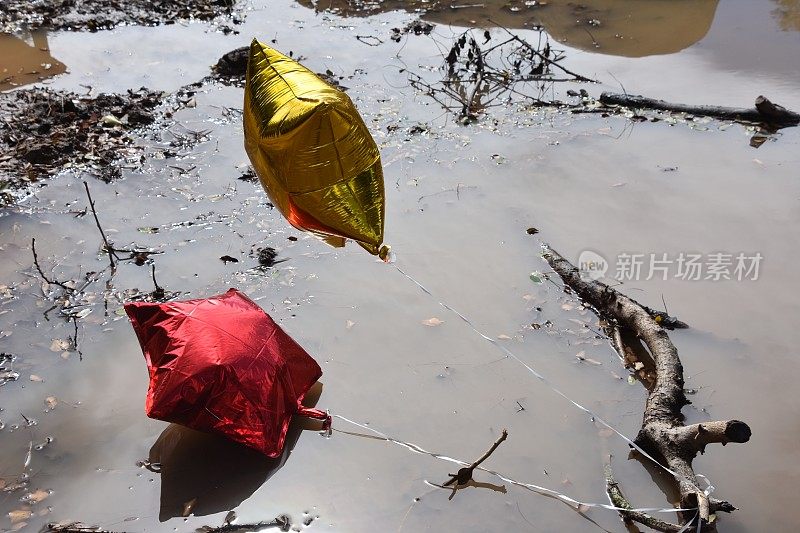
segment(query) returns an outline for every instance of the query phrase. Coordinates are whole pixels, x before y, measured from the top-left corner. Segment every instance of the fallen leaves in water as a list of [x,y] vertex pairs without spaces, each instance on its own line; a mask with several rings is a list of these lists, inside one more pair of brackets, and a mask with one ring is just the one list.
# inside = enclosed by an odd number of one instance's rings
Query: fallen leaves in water
[[9,512],[8,515],[11,520],[11,524],[17,524],[23,522],[28,519],[32,516],[31,510],[27,509],[20,509],[14,510]]
[[23,497],[25,501],[29,502],[34,504],[39,503],[45,499],[50,496],[50,491],[39,489],[27,494]]
[[32,374],[29,379],[33,382],[44,382],[44,379],[41,377],[37,375],[34,375]]
[[47,407],[47,408],[51,410],[55,408],[58,403],[58,402],[57,398],[53,396],[48,396],[44,401],[44,402]]
[[580,351],[580,352],[575,355],[575,356],[579,361],[589,363],[595,365],[602,365],[602,362],[596,360],[588,357],[586,357],[585,351]]
[[435,317],[433,317],[423,321],[422,324],[429,327],[435,327],[440,325],[444,322],[443,321]]
[[347,320],[346,325],[346,329],[348,330],[352,329],[355,324],[355,322],[351,320]]
[[69,341],[62,339],[54,339],[51,344],[50,351],[55,352],[60,352],[68,350],[70,347]]

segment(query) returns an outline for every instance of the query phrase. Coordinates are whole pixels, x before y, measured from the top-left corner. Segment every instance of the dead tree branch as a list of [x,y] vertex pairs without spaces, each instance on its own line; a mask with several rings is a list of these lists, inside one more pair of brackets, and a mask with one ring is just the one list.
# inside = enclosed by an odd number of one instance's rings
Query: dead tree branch
[[98,526],[91,526],[78,522],[72,522],[68,523],[49,523],[43,530],[44,533],[115,533],[112,531],[103,529]]
[[[703,453],[710,443],[747,442],[752,434],[747,423],[736,420],[710,422],[685,426],[681,408],[689,403],[684,391],[683,368],[676,349],[664,328],[639,303],[601,282],[582,278],[577,268],[548,246],[544,245],[543,257],[569,288],[605,320],[619,328],[632,333],[645,344],[655,364],[655,382],[649,390],[641,429],[634,442],[649,454],[663,460],[678,482],[681,508],[699,509],[698,516],[707,532],[715,527],[709,522],[710,514],[716,510],[732,510],[733,506],[728,503],[709,499],[705,492],[699,489],[691,462],[698,453]],[[681,522],[686,523],[695,517],[682,515]],[[622,336],[614,340],[619,343]]]
[[290,531],[291,527],[291,519],[286,515],[281,515],[270,521],[264,521],[256,523],[244,524],[236,524],[227,522],[221,526],[216,527],[206,526],[196,529],[197,533],[240,533],[266,530],[264,529],[276,528],[284,532]]
[[633,95],[603,92],[599,101],[606,106],[620,106],[628,108],[642,108],[706,116],[724,120],[742,121],[772,126],[778,128],[796,126],[800,121],[800,115],[772,102],[764,96],[756,97],[754,108],[737,108],[707,105],[693,105],[668,102],[638,95]]

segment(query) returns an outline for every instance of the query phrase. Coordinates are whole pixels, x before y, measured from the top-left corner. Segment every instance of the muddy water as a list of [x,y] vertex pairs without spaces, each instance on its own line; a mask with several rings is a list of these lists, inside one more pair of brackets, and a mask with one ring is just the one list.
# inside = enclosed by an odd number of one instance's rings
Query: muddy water
[[[800,261],[798,160],[800,133],[790,128],[755,150],[744,127],[708,123],[630,123],[625,119],[497,109],[494,122],[464,128],[408,87],[402,66],[421,71],[440,64],[435,41],[418,35],[393,43],[388,30],[413,20],[408,13],[390,12],[355,19],[284,2],[254,6],[237,36],[223,36],[197,24],[48,35],[49,47],[71,73],[50,80],[55,87],[84,91],[123,90],[141,85],[169,91],[203,76],[218,56],[257,35],[277,39],[277,47],[305,56],[310,67],[340,74],[382,149],[387,189],[387,239],[398,253],[397,265],[432,291],[432,299],[391,266],[376,262],[357,247],[335,249],[290,228],[268,204],[258,185],[237,180],[247,163],[238,115],[241,90],[209,84],[197,94],[197,107],[180,110],[174,131],[209,130],[208,140],[169,158],[122,171],[126,179],[107,185],[89,179],[102,222],[114,243],[156,247],[157,281],[167,289],[197,298],[236,286],[249,294],[318,359],[325,372],[319,406],[438,452],[472,461],[506,428],[511,436],[486,464],[516,479],[545,486],[586,502],[605,502],[602,469],[605,454],[612,453],[617,476],[637,506],[670,506],[675,496],[663,478],[626,459],[627,448],[436,303],[450,304],[573,397],[632,437],[639,426],[645,394],[639,383],[630,384],[611,347],[591,332],[597,320],[552,284],[531,282],[530,272],[547,270],[538,255],[538,236],[573,259],[588,248],[613,261],[618,254],[760,253],[763,257],[757,281],[626,280],[623,290],[652,307],[666,306],[694,328],[670,334],[680,350],[694,404],[684,410],[690,421],[737,418],[750,422],[755,435],[749,444],[712,449],[694,463],[741,511],[721,518],[723,531],[795,531],[800,523],[792,509],[793,490],[800,481],[797,452],[799,399],[793,381],[798,369],[794,266]],[[243,521],[259,521],[287,512],[298,529],[337,531],[623,531],[615,513],[595,509],[582,516],[560,503],[482,474],[475,477],[491,486],[467,488],[454,497],[423,482],[443,482],[453,466],[381,441],[337,432],[329,439],[304,430],[283,467],[196,437],[174,439],[176,429],[143,416],[146,373],[136,339],[113,298],[105,312],[101,281],[92,313],[79,322],[79,354],[62,348],[73,327],[52,312],[31,263],[30,238],[35,236],[42,266],[63,280],[105,267],[92,218],[74,216],[86,203],[79,173],[65,173],[0,219],[2,283],[11,287],[0,302],[3,351],[15,354],[20,379],[0,388],[2,454],[0,471],[7,486],[22,472],[32,442],[29,490],[2,493],[2,512],[31,511],[25,530],[36,530],[46,521],[74,519],[119,531],[183,531],[220,523],[233,507]],[[791,3],[726,1],[718,4],[706,35],[680,53],[634,59],[567,48],[569,67],[603,80],[591,93],[619,88],[676,101],[747,106],[761,92],[789,108],[799,109],[798,33],[784,25]],[[153,290],[148,268],[125,264],[113,279],[114,288]],[[157,442],[175,466],[169,479],[139,466]],[[267,244],[288,260],[265,272],[256,271],[252,250]],[[433,37],[444,44],[461,29],[439,25]],[[20,498],[39,489],[51,492],[38,504],[26,505]],[[377,35],[386,43],[368,48],[355,35]],[[182,504],[197,498],[194,517],[180,518]],[[411,135],[409,126],[426,123],[430,131]],[[339,430],[364,432],[339,420]],[[237,257],[240,263],[222,263],[223,254]],[[730,51],[749,49],[737,62]]]
[[0,49],[3,53],[0,63],[0,92],[20,86],[39,82],[66,72],[66,66],[57,59],[51,56],[48,42],[47,31],[39,30],[27,35],[20,35],[0,34]]

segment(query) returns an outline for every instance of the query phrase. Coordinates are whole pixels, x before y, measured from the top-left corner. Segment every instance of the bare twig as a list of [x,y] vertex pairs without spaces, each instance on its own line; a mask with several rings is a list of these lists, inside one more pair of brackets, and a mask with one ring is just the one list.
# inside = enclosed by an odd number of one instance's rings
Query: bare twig
[[155,288],[152,293],[152,297],[158,300],[163,299],[166,293],[165,289],[160,286],[159,285],[156,280],[155,271],[155,264],[151,265],[151,269],[152,278]]
[[556,67],[567,74],[574,77],[576,81],[579,81],[595,83],[599,83],[598,81],[578,74],[557,63],[560,58],[553,59],[549,58],[537,49],[513,33],[507,28],[494,21],[490,21],[510,35],[512,39],[516,41],[543,60]]
[[112,531],[103,529],[98,526],[91,526],[78,522],[73,522],[69,523],[49,523],[43,530],[44,533],[115,533]]
[[56,285],[68,292],[73,292],[74,288],[70,287],[59,281],[54,279],[51,279],[46,276],[39,263],[35,245],[35,238],[32,238],[31,246],[34,260],[34,264],[39,274],[44,281],[52,285]]
[[233,533],[259,531],[272,528],[277,528],[284,532],[290,531],[291,527],[291,521],[289,517],[285,515],[281,515],[270,521],[264,521],[256,523],[244,524],[240,524],[226,523],[221,526],[215,527],[205,526],[196,530],[199,533]]
[[507,438],[508,434],[507,430],[503,429],[502,434],[482,456],[468,466],[462,468],[455,474],[449,474],[452,478],[443,484],[443,486],[449,486],[455,483],[454,488],[468,483],[472,478],[474,470],[494,452],[501,443]]
[[102,228],[96,211],[94,202],[89,189],[88,183],[85,180],[83,183],[86,191],[92,213],[98,229],[104,242],[106,252],[108,253],[112,275],[116,272],[115,256],[118,259],[113,247],[109,242]]

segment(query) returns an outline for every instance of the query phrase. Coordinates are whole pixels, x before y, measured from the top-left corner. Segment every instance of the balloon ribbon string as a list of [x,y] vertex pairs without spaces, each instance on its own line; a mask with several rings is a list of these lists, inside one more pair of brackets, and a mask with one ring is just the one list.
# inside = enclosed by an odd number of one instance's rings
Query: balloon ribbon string
[[[591,410],[571,398],[557,387],[548,379],[522,360],[505,346],[482,332],[464,315],[438,298],[422,284],[395,264],[391,263],[399,273],[412,282],[421,290],[432,298],[442,307],[459,317],[470,329],[504,353],[505,355],[518,363],[555,393],[565,399],[575,407],[589,415],[593,419],[613,432],[638,452],[678,480],[687,481],[696,487],[696,481],[691,480],[667,467],[653,457],[632,440]],[[715,488],[710,484],[705,476],[697,475],[708,482],[708,486],[703,492],[708,496]]]
[[[610,504],[583,502],[549,488],[526,482],[518,481],[494,470],[478,465],[475,469],[483,471],[508,483],[546,496],[555,498],[579,509],[592,508],[601,508],[618,512],[622,511],[666,513],[697,511],[697,508],[662,508],[658,507],[636,508],[621,508]],[[442,454],[429,451],[418,445],[413,443],[394,438],[364,423],[360,423],[338,414],[333,414],[332,417],[354,425],[377,436],[378,440],[383,440],[407,449],[417,454],[428,455],[442,461],[453,463],[462,466],[470,466],[468,462]],[[335,432],[357,436],[371,438],[377,438],[371,436],[334,429]],[[425,482],[432,486],[440,487],[431,483]]]

